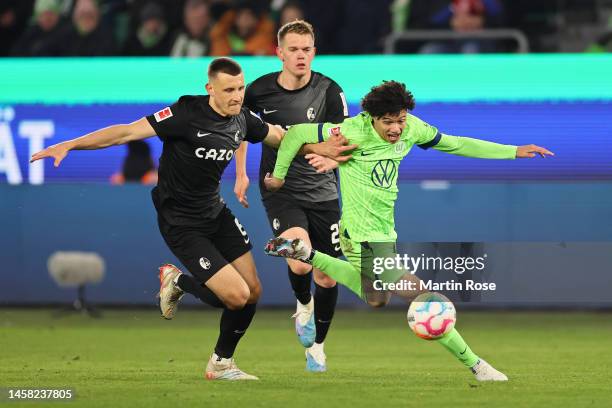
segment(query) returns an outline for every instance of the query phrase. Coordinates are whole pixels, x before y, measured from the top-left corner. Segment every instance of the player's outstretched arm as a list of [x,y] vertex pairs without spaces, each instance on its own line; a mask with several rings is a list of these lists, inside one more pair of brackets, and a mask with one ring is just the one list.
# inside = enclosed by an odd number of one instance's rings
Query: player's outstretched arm
[[438,143],[434,146],[434,149],[455,155],[467,157],[489,159],[504,159],[527,158],[535,157],[537,153],[542,157],[555,155],[547,149],[534,145],[520,146],[506,145],[473,138],[454,136],[443,134]]
[[145,117],[132,123],[116,125],[100,129],[86,135],[50,146],[43,150],[32,155],[30,162],[50,157],[54,159],[54,166],[58,167],[61,162],[66,156],[70,150],[89,150],[100,149],[115,145],[124,144],[131,141],[144,139],[155,135],[155,132]]
[[248,143],[242,142],[238,149],[236,151],[234,156],[236,165],[236,177],[234,189],[234,192],[238,200],[243,207],[248,208],[249,206],[246,195],[250,182],[246,170],[246,163]]

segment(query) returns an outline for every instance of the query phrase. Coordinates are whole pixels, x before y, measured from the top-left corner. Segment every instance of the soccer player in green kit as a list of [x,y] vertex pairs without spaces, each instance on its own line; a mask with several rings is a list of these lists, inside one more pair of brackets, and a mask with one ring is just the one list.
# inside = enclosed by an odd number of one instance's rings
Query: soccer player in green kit
[[[399,164],[414,145],[426,149],[431,148],[455,155],[488,159],[510,159],[554,155],[548,150],[534,145],[520,146],[504,145],[471,138],[446,135],[408,112],[415,107],[414,97],[401,82],[386,81],[371,90],[362,100],[363,112],[338,124],[302,124],[291,127],[280,145],[273,175],[268,175],[264,180],[267,188],[273,192],[281,187],[289,165],[303,144],[321,142],[339,133],[350,143],[358,146],[352,153],[352,159],[339,165],[342,208],[340,239],[342,250],[348,261],[341,260],[311,249],[301,239],[289,240],[279,237],[269,241],[265,250],[268,255],[297,259],[311,264],[350,289],[373,307],[385,306],[393,293],[410,301],[427,290],[420,289],[420,278],[402,269],[388,269],[378,275],[373,272],[374,258],[394,258],[397,252],[394,219],[394,204],[397,197],[397,181]],[[478,381],[507,381],[507,377],[478,356],[470,349],[457,330],[453,330],[437,341],[472,371]],[[313,157],[310,162],[322,172],[337,165],[319,157]],[[400,289],[391,291],[374,289],[394,282]]]

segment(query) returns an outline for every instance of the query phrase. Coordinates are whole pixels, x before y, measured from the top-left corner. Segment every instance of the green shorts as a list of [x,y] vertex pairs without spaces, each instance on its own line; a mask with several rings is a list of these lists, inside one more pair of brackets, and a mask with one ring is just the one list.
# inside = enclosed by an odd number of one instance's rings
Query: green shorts
[[[344,227],[340,224],[340,243],[342,251],[346,258],[356,270],[360,271],[362,277],[367,278],[373,282],[377,280],[387,283],[396,283],[407,271],[395,268],[387,269],[381,267],[381,260],[388,258],[395,258],[397,254],[397,249],[396,242],[359,242],[352,240]],[[375,273],[375,263],[377,271],[382,273]]]

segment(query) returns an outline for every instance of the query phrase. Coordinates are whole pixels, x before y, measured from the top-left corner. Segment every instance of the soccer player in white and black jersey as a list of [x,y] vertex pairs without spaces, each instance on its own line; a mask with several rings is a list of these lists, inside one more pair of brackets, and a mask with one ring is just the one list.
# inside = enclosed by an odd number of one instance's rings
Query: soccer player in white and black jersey
[[[257,113],[267,122],[286,128],[297,123],[340,123],[349,115],[343,92],[339,85],[327,76],[311,70],[311,63],[315,55],[314,34],[312,26],[308,22],[297,20],[286,24],[279,29],[277,55],[282,62],[282,71],[268,74],[260,77],[247,86],[244,106]],[[275,235],[291,239],[300,238],[311,244],[317,250],[336,257],[341,255],[338,232],[338,223],[340,216],[336,178],[334,172],[319,174],[308,162],[309,157],[298,157],[292,163],[282,189],[273,195],[262,184],[266,174],[273,171],[276,160],[276,150],[263,145],[259,175],[260,190],[270,225]],[[306,368],[310,371],[326,371],[326,358],[323,347],[334,313],[338,291],[335,281],[310,265],[288,258],[289,279],[297,301],[295,326],[299,341],[306,349]],[[242,204],[247,207],[246,192],[249,182],[246,172],[246,146],[244,142],[236,154],[237,174],[235,192]],[[314,297],[311,293],[312,274],[315,282]]]
[[223,309],[218,340],[206,369],[206,379],[244,380],[257,378],[238,369],[233,359],[235,349],[254,316],[261,289],[252,255],[249,237],[238,220],[226,206],[219,194],[220,178],[241,142],[263,143],[277,148],[283,135],[283,130],[275,126],[271,126],[242,106],[245,92],[244,79],[241,67],[229,58],[218,58],[208,66],[207,96],[184,96],[172,105],[127,125],[114,125],[49,147],[33,155],[31,161],[51,157],[57,167],[71,150],[87,150],[104,148],[158,135],[164,144],[160,160],[158,185],[151,191],[158,218],[159,229],[167,245],[193,276],[186,275],[173,265],[165,265],[160,268],[160,306],[163,318],[170,319],[174,316],[178,302],[186,291],[209,305]]

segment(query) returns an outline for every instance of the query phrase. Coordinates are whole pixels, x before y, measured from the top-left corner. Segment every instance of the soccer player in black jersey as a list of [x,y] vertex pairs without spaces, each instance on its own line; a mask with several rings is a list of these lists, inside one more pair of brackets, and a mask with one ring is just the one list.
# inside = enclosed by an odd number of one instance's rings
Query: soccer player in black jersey
[[[296,20],[282,26],[278,33],[277,55],[282,62],[282,71],[270,73],[255,80],[246,88],[245,105],[251,110],[259,114],[266,122],[287,127],[295,124],[308,122],[319,123],[326,122],[341,123],[349,113],[342,90],[334,80],[310,69],[315,53],[313,26],[304,21]],[[319,174],[308,162],[308,158],[298,157],[291,165],[282,189],[273,195],[262,185],[266,173],[273,171],[276,158],[276,150],[263,145],[259,175],[260,190],[269,221],[275,235],[292,239],[300,238],[312,245],[317,250],[333,256],[340,256],[338,221],[340,217],[336,179],[334,172]],[[295,260],[287,259],[289,266],[289,277],[297,302],[295,327],[299,340],[306,349],[306,366],[308,371],[326,371],[326,359],[323,346],[336,306],[338,289],[335,281],[310,265]],[[235,192],[240,202],[247,207],[246,192],[249,182],[246,172],[246,152],[247,146],[244,142],[236,154],[237,174]],[[314,297],[310,293],[313,273],[315,284]]]
[[152,197],[158,216],[159,229],[167,245],[193,276],[183,274],[173,264],[160,267],[160,306],[163,318],[170,319],[174,316],[178,302],[186,291],[209,305],[223,309],[217,343],[206,369],[206,379],[246,380],[258,378],[239,370],[233,359],[235,348],[248,327],[254,315],[261,288],[252,256],[249,236],[219,195],[219,185],[221,176],[242,141],[261,142],[274,147],[278,146],[283,135],[282,129],[267,124],[243,106],[244,92],[244,78],[241,67],[229,58],[218,58],[211,63],[208,70],[207,96],[182,96],[176,103],[153,114],[126,125],[114,125],[49,147],[33,155],[31,161],[51,157],[56,168],[71,150],[100,149],[158,135],[163,142],[163,150],[160,160],[158,185],[152,190]]

